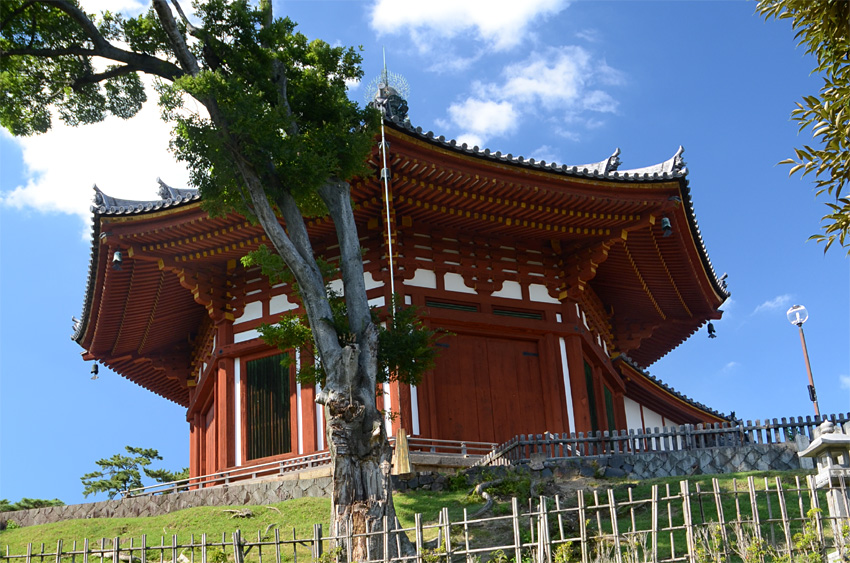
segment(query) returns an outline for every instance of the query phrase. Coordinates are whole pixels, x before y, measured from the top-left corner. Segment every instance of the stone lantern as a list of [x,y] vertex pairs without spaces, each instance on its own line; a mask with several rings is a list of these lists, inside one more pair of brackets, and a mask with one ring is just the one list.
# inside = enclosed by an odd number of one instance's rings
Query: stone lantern
[[[815,432],[815,437],[809,446],[797,454],[802,458],[814,458],[817,468],[817,473],[814,478],[815,487],[826,489],[830,522],[835,540],[840,552],[845,551],[844,540],[841,530],[844,523],[848,521],[850,502],[848,487],[850,483],[850,422],[845,428],[837,427],[830,421],[824,421]],[[829,556],[830,562],[839,555],[834,553]]]

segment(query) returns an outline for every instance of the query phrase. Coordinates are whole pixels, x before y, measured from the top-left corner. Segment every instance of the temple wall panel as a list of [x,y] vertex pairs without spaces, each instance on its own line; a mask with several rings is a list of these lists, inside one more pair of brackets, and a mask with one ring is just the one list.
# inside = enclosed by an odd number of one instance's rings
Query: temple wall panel
[[643,431],[643,426],[642,409],[641,405],[632,399],[624,396],[624,402],[626,418],[626,428],[641,431]]

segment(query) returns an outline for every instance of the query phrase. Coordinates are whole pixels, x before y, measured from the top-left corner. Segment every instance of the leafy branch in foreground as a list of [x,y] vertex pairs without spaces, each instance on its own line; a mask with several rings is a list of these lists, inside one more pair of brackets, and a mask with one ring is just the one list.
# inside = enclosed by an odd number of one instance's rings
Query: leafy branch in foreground
[[825,243],[824,252],[836,241],[850,253],[850,198],[841,196],[850,180],[850,3],[846,0],[760,0],[756,11],[767,19],[790,20],[799,46],[804,46],[807,53],[816,57],[817,63],[813,71],[823,77],[823,84],[817,96],[804,96],[791,113],[791,118],[798,123],[800,132],[810,128],[817,146],[804,145],[795,150],[795,158],[788,158],[780,163],[793,165],[789,174],[801,173],[801,177],[813,173],[818,195],[827,194],[835,199],[825,202],[831,211],[823,217],[823,233],[813,235],[810,239]]

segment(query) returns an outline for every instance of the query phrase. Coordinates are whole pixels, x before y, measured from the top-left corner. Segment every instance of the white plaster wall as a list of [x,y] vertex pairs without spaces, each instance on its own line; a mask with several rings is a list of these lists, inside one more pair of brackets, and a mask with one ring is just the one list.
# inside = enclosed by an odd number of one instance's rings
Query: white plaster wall
[[624,397],[625,413],[626,415],[627,429],[632,429],[643,432],[643,427],[641,415],[641,405],[635,401],[627,397]]
[[507,280],[503,282],[502,288],[498,291],[493,293],[491,296],[512,299],[522,299],[522,294],[521,285],[515,281]]
[[290,302],[286,294],[279,294],[271,297],[269,301],[269,312],[271,316],[295,309],[299,306],[297,303]]
[[531,301],[554,304],[560,304],[559,300],[551,296],[547,287],[541,284],[530,284],[528,288],[529,292],[529,297]]
[[[674,422],[665,419],[665,423],[664,426],[667,427],[676,427],[680,426],[680,425]],[[676,439],[678,448],[681,449],[682,445],[682,441],[681,437],[677,437]]]
[[444,275],[444,281],[445,289],[448,291],[470,294],[477,294],[476,289],[467,286],[462,276],[459,274],[449,272]]
[[385,285],[382,281],[378,281],[374,279],[371,272],[364,272],[364,280],[367,291],[371,289],[382,287]]
[[262,317],[262,301],[254,301],[246,304],[242,315],[234,321],[234,325],[237,325],[246,322],[258,319]]
[[661,428],[664,426],[662,416],[654,411],[644,406],[643,405],[644,425],[646,429],[655,429],[656,427]]
[[[661,415],[644,406],[643,405],[644,424],[646,431],[655,430],[655,428],[661,428],[664,426],[663,419]],[[652,439],[651,448],[655,448],[655,439]],[[665,449],[663,442],[659,446],[660,448]]]
[[260,336],[256,329],[250,330],[234,334],[234,343],[239,343],[254,339]]
[[403,284],[408,286],[421,287],[431,289],[436,289],[437,285],[436,273],[433,271],[425,269],[417,268],[412,279],[408,280],[404,280]]

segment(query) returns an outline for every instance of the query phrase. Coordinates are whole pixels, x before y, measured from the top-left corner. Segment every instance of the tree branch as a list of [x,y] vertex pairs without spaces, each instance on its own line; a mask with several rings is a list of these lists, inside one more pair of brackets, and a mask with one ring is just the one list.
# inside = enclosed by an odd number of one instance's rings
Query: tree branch
[[186,26],[190,34],[199,38],[201,30],[192,24],[186,16],[178,0],[170,0],[175,9]]
[[353,333],[359,335],[371,321],[371,316],[366,295],[363,266],[359,240],[350,197],[350,188],[349,183],[334,179],[320,187],[318,193],[326,205],[334,223],[340,247],[340,266],[345,292],[345,297],[350,326]]
[[76,90],[83,85],[97,83],[115,77],[138,72],[140,69],[128,65],[112,68],[108,71],[101,73],[84,75],[75,80],[72,85],[72,89]]
[[196,58],[189,49],[184,37],[181,33],[171,10],[166,0],[153,0],[153,6],[158,16],[176,57],[184,71],[193,76],[195,76],[201,71]]
[[74,46],[60,49],[40,48],[21,48],[4,50],[0,50],[0,57],[21,56],[31,56],[47,58],[72,55],[79,56],[99,56],[100,54],[97,50]]
[[182,75],[182,71],[175,65],[165,60],[152,56],[119,49],[107,41],[100,33],[95,25],[83,11],[66,0],[39,0],[42,4],[51,6],[63,12],[76,22],[84,33],[92,42],[94,48],[90,49],[79,46],[69,47],[58,49],[11,49],[0,53],[0,57],[20,55],[28,55],[42,57],[69,55],[90,56],[98,56],[134,67],[139,71],[158,76],[168,80],[173,80]]
[[[288,90],[288,81],[286,75],[286,68],[283,63],[272,54],[272,80],[276,87],[278,104],[284,109],[288,123],[285,128],[287,135],[292,136],[297,135],[299,131],[297,121],[293,115],[288,99],[287,88]],[[261,3],[264,15],[261,25],[263,29],[268,29],[273,23],[273,14],[272,1]],[[271,49],[271,45],[263,44],[264,48]]]

